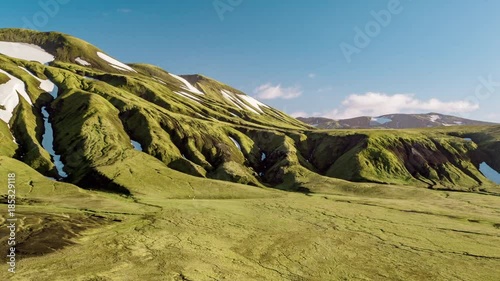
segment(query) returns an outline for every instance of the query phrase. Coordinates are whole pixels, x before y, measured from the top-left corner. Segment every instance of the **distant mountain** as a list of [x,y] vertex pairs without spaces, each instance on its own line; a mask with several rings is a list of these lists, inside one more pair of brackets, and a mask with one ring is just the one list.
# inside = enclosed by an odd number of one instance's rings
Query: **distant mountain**
[[126,64],[117,60],[91,44],[66,34],[15,29],[0,29],[0,165],[24,164],[42,175],[89,189],[96,189],[134,196],[155,196],[160,193],[173,198],[191,198],[196,195],[192,183],[203,181],[210,199],[210,193],[217,194],[240,186],[232,183],[297,191],[314,191],[332,181],[343,184],[347,181],[384,183],[470,191],[478,191],[494,184],[481,171],[481,165],[485,163],[495,171],[500,171],[500,126],[469,127],[459,130],[454,127],[417,131],[342,130],[320,131],[313,128],[370,128],[375,127],[402,128],[450,125],[482,125],[487,124],[438,114],[422,115],[392,115],[375,118],[364,117],[340,121],[324,119],[301,119],[314,126],[308,125],[269,106],[224,83],[202,75],[177,75],[153,65],[140,63]]
[[318,117],[310,117],[306,118],[300,117],[296,119],[319,129],[350,129],[385,128],[398,129],[421,128],[460,126],[471,126],[498,125],[493,123],[471,120],[463,118],[435,113],[430,113],[426,114],[392,114],[375,117],[360,117],[336,120]]

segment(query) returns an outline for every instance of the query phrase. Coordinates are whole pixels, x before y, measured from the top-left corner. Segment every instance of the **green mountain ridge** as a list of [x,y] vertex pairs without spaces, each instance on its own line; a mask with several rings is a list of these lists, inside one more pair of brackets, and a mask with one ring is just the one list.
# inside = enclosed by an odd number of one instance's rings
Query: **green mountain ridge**
[[[202,75],[176,75],[153,65],[139,63],[125,65],[108,57],[98,48],[68,35],[12,29],[0,31],[0,175],[15,174],[16,274],[9,273],[10,263],[3,263],[0,280],[26,281],[164,280],[175,281],[198,280],[308,280],[497,280],[500,273],[500,188],[478,170],[485,163],[500,172],[500,126],[458,126],[396,130],[387,128],[322,130],[306,124],[255,100],[235,88]],[[10,253],[9,212],[0,212],[0,253]],[[41,49],[24,43],[40,46],[55,59],[45,65],[34,59]],[[11,193],[5,187],[0,194],[0,201],[7,211]]]
[[[0,68],[23,81],[33,102],[33,108],[23,98],[16,107],[8,128],[2,121],[0,127],[3,137],[1,155],[24,162],[45,176],[58,177],[53,158],[41,145],[44,128],[41,107],[46,105],[54,131],[54,148],[64,164],[64,170],[69,176],[65,181],[84,188],[110,191],[133,196],[151,196],[162,189],[161,193],[168,197],[171,181],[168,175],[175,170],[186,176],[186,181],[192,181],[191,176],[232,182],[259,187],[271,187],[286,190],[315,192],[318,182],[356,186],[358,182],[406,185],[465,191],[484,191],[496,186],[477,169],[483,161],[500,172],[500,156],[499,126],[457,127],[401,131],[383,130],[351,130],[329,131],[318,130],[256,100],[234,88],[202,75],[190,75],[176,76],[156,66],[145,64],[128,64],[135,71],[129,71],[115,67],[96,54],[101,50],[84,41],[65,34],[12,29],[2,29],[0,33],[0,41],[29,43],[39,46],[56,58],[49,66],[0,54]],[[57,99],[40,89],[38,80],[19,68],[23,67],[40,79],[48,79],[58,86]],[[193,192],[187,187],[182,196],[189,198]],[[142,148],[141,152],[135,150],[132,141],[138,142]],[[91,65],[82,65],[77,58]],[[469,136],[473,141],[463,140]]]

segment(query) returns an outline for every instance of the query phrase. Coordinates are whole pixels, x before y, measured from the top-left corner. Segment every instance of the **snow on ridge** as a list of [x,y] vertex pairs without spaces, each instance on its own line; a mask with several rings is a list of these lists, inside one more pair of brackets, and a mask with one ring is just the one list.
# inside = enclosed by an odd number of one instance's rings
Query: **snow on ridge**
[[27,92],[26,93],[25,85],[23,81],[19,79],[0,69],[0,73],[2,73],[8,76],[10,80],[3,84],[0,84],[0,105],[4,105],[5,109],[0,109],[0,119],[9,124],[11,118],[14,110],[19,103],[19,94],[31,105],[33,104]]
[[202,102],[201,101],[200,99],[188,93],[184,92],[180,92],[174,91],[174,93],[183,97],[193,100],[198,103]]
[[134,70],[134,69],[127,65],[105,54],[100,52],[97,52],[97,55],[102,59],[109,63],[110,66],[117,69],[125,71],[138,72]]
[[256,114],[261,114],[258,112],[253,108],[245,103],[236,96],[237,95],[229,91],[224,90],[220,90],[223,95],[223,97],[227,99],[237,106],[239,109],[243,110],[245,109],[250,111]]
[[238,141],[233,138],[230,136],[228,136],[233,142],[237,148],[241,151],[242,150],[241,146]]
[[221,92],[224,98],[228,100],[238,108],[242,110],[243,110],[243,108],[239,106],[235,100],[236,98],[231,95],[231,93],[225,90],[221,90]]
[[253,108],[242,102],[240,102],[240,106],[241,105],[247,109],[248,110],[256,114],[261,114]]
[[26,60],[31,61],[37,61],[43,64],[47,64],[55,60],[54,56],[50,54],[43,49],[39,46],[31,44],[15,42],[10,42],[0,41],[0,53],[14,58]]
[[248,95],[238,94],[239,98],[244,100],[261,113],[264,113],[262,109],[261,110],[261,106],[265,107],[269,107],[268,106],[249,96]]
[[79,57],[77,57],[76,59],[75,57],[75,62],[76,62],[81,65],[84,66],[91,66],[91,64],[83,59]]
[[58,173],[61,178],[66,178],[68,175],[64,171],[64,165],[61,160],[61,156],[56,154],[53,145],[54,139],[54,135],[52,125],[50,122],[50,116],[44,105],[41,109],[44,121],[44,128],[45,130],[42,136],[42,147],[52,156],[56,169]]
[[184,88],[189,91],[196,94],[203,95],[205,94],[199,90],[190,83],[185,79],[177,75],[170,73],[169,73],[170,75],[178,80],[184,84],[185,86]]
[[440,119],[442,118],[438,115],[431,115],[430,114],[429,119],[431,122],[435,122]]
[[39,88],[45,91],[46,92],[51,92],[54,90],[55,84],[49,80],[44,80],[39,78],[30,72],[30,71],[23,67],[19,66],[19,68],[20,68],[29,74],[33,77],[40,82],[40,84]]

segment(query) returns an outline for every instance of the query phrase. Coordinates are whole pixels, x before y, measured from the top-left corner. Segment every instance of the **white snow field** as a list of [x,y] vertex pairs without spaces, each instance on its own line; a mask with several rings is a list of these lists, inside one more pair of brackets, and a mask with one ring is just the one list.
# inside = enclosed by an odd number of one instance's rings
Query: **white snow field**
[[28,70],[26,68],[18,66],[21,68],[21,69],[28,73],[33,77],[40,82],[40,84],[39,88],[47,92],[51,93],[54,89],[55,85],[49,80],[44,80],[39,78],[33,74]]
[[184,84],[185,86],[184,88],[189,91],[196,94],[200,95],[204,95],[204,93],[199,90],[191,84],[188,81],[181,77],[171,73],[169,73],[170,75],[178,80]]
[[79,64],[83,66],[91,66],[91,64],[83,59],[79,57],[78,57],[74,59],[76,60],[75,61]]
[[[235,94],[229,91],[225,90],[221,90],[223,97],[242,110],[247,110],[252,112],[256,114],[260,114],[263,113],[263,112],[258,105],[259,102],[250,97],[245,95]],[[254,108],[243,101],[243,100],[248,101],[249,104],[253,104],[257,107],[255,108]]]
[[37,61],[43,64],[47,64],[55,59],[53,55],[50,54],[37,45],[29,44],[25,43],[9,42],[0,41],[0,53],[14,58],[26,60],[31,61]]
[[238,94],[239,98],[244,100],[248,103],[253,107],[262,113],[264,113],[261,108],[262,107],[268,107],[268,106],[264,104],[250,96],[246,95],[244,95]]
[[441,119],[439,115],[430,115],[429,118],[431,122],[435,122],[440,119]]
[[97,52],[97,55],[102,59],[109,63],[110,66],[117,69],[124,71],[127,71],[136,72],[134,69],[127,65],[105,54],[100,52]]
[[221,92],[224,98],[226,99],[234,105],[239,109],[243,110],[243,108],[238,105],[235,97],[229,92],[225,90],[221,90]]
[[19,103],[19,94],[31,105],[33,105],[31,100],[29,96],[26,91],[24,82],[19,79],[0,69],[0,73],[2,73],[8,76],[10,80],[3,84],[0,84],[0,104],[6,109],[0,109],[0,119],[9,124],[11,118],[14,110]]
[[246,110],[250,111],[256,114],[260,114],[258,115],[262,114],[255,109],[243,102],[237,99],[237,101],[242,107],[246,108]]

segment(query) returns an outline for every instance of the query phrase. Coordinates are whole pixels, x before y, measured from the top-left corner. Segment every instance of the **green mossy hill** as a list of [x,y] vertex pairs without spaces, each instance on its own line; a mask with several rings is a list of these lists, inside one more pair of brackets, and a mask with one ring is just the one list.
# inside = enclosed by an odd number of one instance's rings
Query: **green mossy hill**
[[8,76],[2,73],[0,73],[0,84],[4,84],[8,82],[11,79]]
[[457,136],[463,138],[470,138],[473,142],[478,144],[478,150],[473,156],[475,164],[478,165],[482,162],[486,162],[489,166],[498,171],[500,170],[500,126],[484,126],[482,127],[468,127],[461,129],[456,128],[447,130],[450,135]]
[[[246,95],[243,92],[211,78],[198,74],[193,75],[183,75],[182,77],[184,78],[199,89],[208,95],[212,101],[216,101],[221,102],[233,109],[233,114],[242,115],[242,111],[235,111],[238,107],[253,106],[247,101],[236,98],[240,95]],[[250,119],[254,123],[265,125],[276,125],[276,127],[291,129],[310,129],[312,128],[292,117],[287,115],[282,112],[271,107],[264,106],[260,106],[260,109],[267,114],[263,116],[258,116],[254,114],[249,114],[245,116]],[[229,95],[229,99],[222,94],[222,91]]]
[[90,68],[116,73],[125,72],[112,67],[104,60],[97,55],[97,52],[105,53],[100,49],[85,41],[63,33],[55,32],[41,32],[23,29],[0,29],[0,41],[17,42],[32,44],[42,47],[46,51],[54,56],[59,61],[67,62],[76,64],[76,59],[80,58],[91,64]]
[[[48,66],[0,55],[0,68],[21,79],[34,103],[34,107],[22,101],[16,108],[8,129],[7,124],[0,125],[2,147],[0,155],[16,158],[46,176],[56,176],[56,170],[49,154],[40,146],[44,129],[41,107],[46,105],[53,126],[55,151],[62,159],[68,182],[90,189],[99,189],[135,197],[150,197],[157,193],[169,198],[216,197],[217,191],[230,197],[238,195],[240,191],[246,194],[269,187],[304,192],[316,192],[318,185],[323,193],[327,185],[354,188],[362,183],[382,183],[467,191],[482,191],[494,185],[478,171],[480,163],[485,162],[500,172],[500,130],[498,126],[478,127],[458,127],[411,130],[343,130],[327,131],[317,130],[277,110],[253,100],[237,89],[201,75],[182,76],[202,93],[189,92],[185,84],[161,68],[145,64],[132,64],[138,73],[116,71],[106,66],[101,67],[95,54],[98,49],[80,40],[64,34],[27,31],[0,30],[0,39],[38,44],[54,54],[57,59]],[[49,79],[59,87],[59,96],[55,99],[40,89],[38,81],[19,67],[25,68],[40,79]],[[73,62],[75,57],[80,57],[92,63],[93,67],[85,67]],[[192,189],[204,183],[211,187],[199,192]],[[132,141],[139,142],[142,151],[135,150]],[[463,140],[467,137],[474,141]]]

